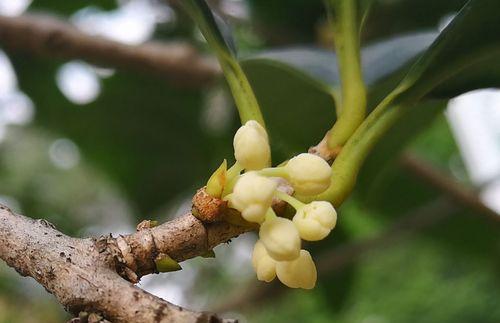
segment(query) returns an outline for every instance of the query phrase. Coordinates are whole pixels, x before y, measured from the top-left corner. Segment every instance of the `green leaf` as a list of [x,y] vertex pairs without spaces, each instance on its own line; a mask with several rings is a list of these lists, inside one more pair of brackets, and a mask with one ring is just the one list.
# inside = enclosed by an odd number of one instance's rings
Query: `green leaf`
[[417,61],[395,91],[400,100],[413,102],[427,95],[441,97],[448,97],[479,88],[500,86],[500,0],[470,0],[444,30],[425,53]]
[[426,130],[438,115],[439,116],[446,107],[446,101],[433,100],[421,103],[413,109],[409,109],[398,121],[382,138],[373,149],[371,153],[366,160],[358,176],[355,192],[360,198],[371,205],[380,200],[382,194],[394,181],[395,172],[400,154],[409,143],[419,134]]
[[[500,2],[493,0],[471,0],[467,4],[411,68],[399,87],[397,91],[406,98],[420,98],[425,96],[432,98],[449,98],[474,89],[500,86],[500,23]],[[437,35],[433,31],[420,34],[410,35],[395,38],[366,47],[362,52],[362,65],[365,82],[373,88],[376,83],[392,74],[400,73],[408,68],[408,64],[426,49]],[[301,71],[338,88],[338,73],[331,68],[335,56],[320,50],[311,50],[315,63],[304,55],[305,62],[299,62],[300,56],[293,58],[294,50],[272,51],[267,58],[289,63]],[[265,57],[269,54],[261,54]]]
[[297,153],[305,151],[315,142],[319,142],[330,127],[333,119],[335,121],[334,95],[330,87],[287,65],[276,61],[256,58],[242,61],[242,65],[262,107],[262,111],[269,125],[268,130],[270,135],[274,161],[282,161]]
[[226,159],[224,159],[220,166],[217,169],[211,176],[208,181],[206,187],[206,191],[210,196],[215,197],[221,197],[224,188],[226,183],[227,163]]
[[206,258],[216,258],[216,255],[213,249],[212,249],[201,255],[201,257]]
[[214,50],[220,54],[224,54],[232,57],[236,55],[236,48],[230,27],[217,15],[213,12],[204,0],[190,0],[186,1],[179,1],[180,4],[197,24],[205,38],[212,48]]
[[[294,154],[305,150],[314,143],[320,141],[335,119],[335,104],[338,94],[340,81],[336,64],[336,56],[333,52],[316,48],[303,47],[267,51],[248,56],[241,60],[241,64],[254,88],[264,115],[268,121],[274,160],[283,160]],[[368,85],[370,101],[376,103],[396,86],[407,70],[410,63],[416,59],[418,55],[428,47],[437,36],[436,32],[424,32],[397,37],[367,46],[362,52],[362,63],[365,81]]]
[[169,256],[165,254],[160,254],[155,261],[156,268],[158,272],[169,272],[182,270],[182,268],[177,261],[176,261]]
[[[389,79],[395,75],[399,75],[398,81],[402,78],[400,74],[408,69],[410,63],[416,59],[437,37],[437,33],[432,31],[425,31],[394,37],[366,46],[361,53],[361,61],[365,83],[369,86],[369,90],[380,86],[382,82]],[[339,89],[340,82],[335,53],[323,49],[307,47],[295,47],[282,49],[264,51],[244,58],[243,62],[260,60],[265,64],[278,64],[284,69],[289,69],[291,73],[303,74],[311,82],[320,87]]]
[[216,16],[210,9],[204,0],[188,0],[179,2],[197,24],[210,47],[214,50],[235,100],[240,116],[241,122],[244,123],[249,120],[255,120],[265,127],[264,120],[260,111],[259,105],[252,88],[249,83],[245,74],[236,58],[236,52],[230,31],[225,26],[221,19]]

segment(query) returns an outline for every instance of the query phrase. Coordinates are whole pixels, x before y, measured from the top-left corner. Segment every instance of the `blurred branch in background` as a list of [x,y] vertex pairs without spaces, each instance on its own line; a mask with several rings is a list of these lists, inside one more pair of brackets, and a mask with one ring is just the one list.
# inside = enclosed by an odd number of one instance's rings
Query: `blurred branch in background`
[[99,66],[129,69],[161,76],[176,85],[182,86],[197,87],[206,85],[212,81],[220,74],[220,70],[216,62],[199,54],[192,46],[182,43],[168,43],[150,42],[135,46],[128,45],[100,37],[85,34],[70,24],[49,16],[35,15],[26,15],[17,17],[0,16],[0,47],[11,52],[20,52],[64,59],[80,59]]
[[430,185],[440,190],[445,195],[456,202],[475,211],[475,214],[483,216],[492,221],[500,224],[500,215],[482,202],[477,193],[473,190],[469,189],[449,176],[444,174],[430,163],[412,154],[404,154],[400,161],[402,166],[407,170]]
[[[404,215],[377,236],[345,244],[328,251],[319,254],[317,266],[318,272],[324,275],[335,271],[339,271],[363,257],[374,251],[388,247],[396,241],[408,238],[413,234],[420,232],[437,224],[464,207],[471,208],[477,216],[481,216],[495,224],[500,224],[500,216],[484,204],[473,190],[468,189],[450,177],[441,172],[428,162],[410,153],[402,154],[400,163],[405,169],[441,192],[441,196]],[[275,282],[271,284],[259,284],[229,297],[226,302],[219,305],[214,310],[219,313],[239,309],[258,306],[268,300],[284,294],[290,290],[282,288],[279,283]]]

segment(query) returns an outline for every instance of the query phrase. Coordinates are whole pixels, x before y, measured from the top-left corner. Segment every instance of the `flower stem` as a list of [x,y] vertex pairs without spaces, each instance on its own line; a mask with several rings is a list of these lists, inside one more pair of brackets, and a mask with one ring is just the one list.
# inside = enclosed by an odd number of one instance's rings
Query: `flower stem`
[[250,120],[255,120],[265,128],[265,123],[258,102],[251,86],[243,70],[239,64],[235,59],[227,59],[219,58],[222,69],[228,83],[239,113],[241,123],[244,124]]
[[341,82],[341,107],[337,109],[337,121],[327,135],[327,144],[329,149],[334,150],[344,145],[357,128],[364,120],[366,113],[366,90],[362,75],[360,59],[360,44],[359,33],[360,25],[358,15],[357,1],[353,0],[327,0],[327,6],[329,18],[334,34],[335,48],[337,56]]
[[266,221],[272,220],[276,218],[277,218],[277,216],[273,209],[270,207],[267,211],[266,213],[265,220]]
[[285,167],[281,166],[277,166],[279,167],[271,167],[263,169],[258,171],[258,174],[263,176],[270,177],[280,177],[285,178],[287,177],[287,173]]
[[390,128],[407,110],[413,104],[399,102],[394,104],[395,100],[398,95],[398,92],[393,92],[387,97],[375,108],[347,142],[335,160],[332,165],[332,183],[326,191],[316,196],[297,196],[302,202],[309,202],[315,200],[326,200],[331,202],[335,207],[339,207],[352,191],[355,185],[357,176],[368,154],[379,140]]
[[250,120],[255,120],[265,127],[265,123],[257,100],[252,88],[241,66],[237,60],[234,47],[230,45],[230,42],[221,30],[216,18],[207,4],[204,0],[184,0],[178,2],[196,23],[207,42],[216,55],[229,86],[239,112],[240,118],[243,124]]
[[286,202],[290,205],[296,210],[297,210],[303,207],[305,204],[298,200],[292,196],[287,194],[284,192],[277,190],[275,194],[275,196],[282,200]]

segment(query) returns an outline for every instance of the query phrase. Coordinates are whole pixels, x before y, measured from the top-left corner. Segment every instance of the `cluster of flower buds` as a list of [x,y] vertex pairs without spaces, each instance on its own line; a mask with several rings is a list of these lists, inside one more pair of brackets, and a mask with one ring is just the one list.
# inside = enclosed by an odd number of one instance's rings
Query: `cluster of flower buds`
[[[306,204],[279,190],[276,176],[285,179],[293,188],[296,193],[303,196],[317,195],[325,191],[330,186],[331,169],[327,162],[315,155],[304,153],[292,158],[283,166],[271,167],[271,153],[268,136],[265,129],[258,122],[250,120],[236,132],[233,143],[236,162],[234,166],[227,171],[226,186],[222,195],[231,208],[238,210],[246,221],[260,224],[259,239],[255,245],[252,257],[252,264],[259,280],[270,282],[276,277],[283,283],[292,288],[312,289],[315,285],[317,277],[315,264],[309,252],[301,248],[302,240],[317,241],[325,238],[335,226],[337,217],[336,211],[330,203],[325,201],[316,201]],[[281,199],[297,210],[292,220],[277,216],[272,209],[273,198]],[[241,170],[245,170],[244,174],[240,176]]]

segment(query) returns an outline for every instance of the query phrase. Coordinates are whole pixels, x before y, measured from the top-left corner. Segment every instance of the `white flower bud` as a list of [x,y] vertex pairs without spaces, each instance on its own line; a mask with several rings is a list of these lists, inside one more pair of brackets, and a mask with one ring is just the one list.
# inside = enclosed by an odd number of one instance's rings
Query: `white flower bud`
[[319,194],[326,190],[329,186],[331,181],[331,168],[327,162],[320,157],[309,153],[302,153],[290,160],[285,167],[287,174],[287,178],[297,193],[303,195],[314,195]]
[[305,250],[300,250],[300,256],[296,260],[290,261],[278,262],[276,265],[276,273],[280,281],[287,286],[291,288],[313,289],[317,280],[317,273],[315,264],[309,252]]
[[271,179],[257,175],[254,171],[241,176],[236,183],[234,187],[233,192],[229,200],[229,206],[236,209],[241,212],[242,217],[247,221],[259,223],[263,222],[267,211],[271,205],[275,191],[277,187],[277,183]]
[[324,239],[331,231],[335,227],[337,219],[337,214],[333,206],[329,202],[323,201],[314,201],[298,209],[293,219],[293,222],[297,228],[302,239],[309,241],[316,241]]
[[299,256],[301,245],[301,241],[297,229],[291,220],[279,217],[267,220],[261,225],[259,233],[260,238],[270,256],[274,259],[278,261],[294,260]]
[[268,136],[265,129],[257,122],[251,119],[238,129],[234,137],[233,144],[235,157],[238,163],[242,165],[244,169],[251,170],[258,170],[270,166],[271,158],[270,146],[269,145]]
[[273,280],[276,276],[276,261],[269,256],[267,251],[262,242],[258,240],[255,245],[252,256],[252,264],[255,271],[257,275],[258,280],[269,282]]

